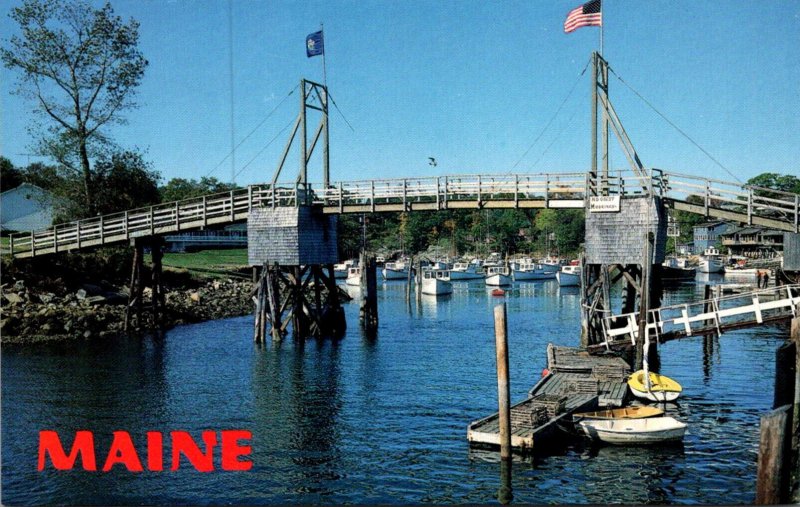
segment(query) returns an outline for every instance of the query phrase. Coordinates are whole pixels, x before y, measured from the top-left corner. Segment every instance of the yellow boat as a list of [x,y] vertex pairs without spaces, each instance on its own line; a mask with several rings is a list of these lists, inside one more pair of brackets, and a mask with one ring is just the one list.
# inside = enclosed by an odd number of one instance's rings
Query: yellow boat
[[618,419],[633,419],[646,418],[660,416],[664,414],[664,410],[655,407],[645,406],[630,407],[602,410],[591,412],[577,413],[573,415],[573,420],[584,419],[597,419],[601,420]]
[[676,381],[668,377],[653,372],[649,372],[650,383],[651,385],[649,393],[645,385],[644,370],[640,370],[631,374],[627,383],[631,391],[635,396],[652,401],[673,401],[678,398],[682,390],[681,385]]

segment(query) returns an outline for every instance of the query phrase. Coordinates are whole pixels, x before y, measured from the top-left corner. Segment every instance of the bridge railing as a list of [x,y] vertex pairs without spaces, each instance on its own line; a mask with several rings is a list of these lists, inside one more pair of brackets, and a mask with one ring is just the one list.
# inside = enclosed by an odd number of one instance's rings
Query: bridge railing
[[451,175],[435,177],[351,181],[336,183],[326,188],[316,185],[309,186],[314,190],[313,203],[328,206],[339,206],[381,204],[405,204],[430,202],[503,200],[538,199],[545,201],[552,199],[564,199],[583,200],[586,194],[586,175],[582,173],[568,173],[566,174],[518,175],[511,174],[499,175]]
[[752,217],[757,216],[779,220],[793,224],[796,232],[800,232],[800,195],[792,193],[761,187],[745,185],[690,175],[661,171],[659,184],[663,187],[663,196],[701,206],[707,215],[710,208],[725,209],[747,215],[748,223],[752,223]]
[[282,187],[274,189],[257,184],[246,188],[125,211],[120,213],[99,216],[57,225],[47,230],[12,234],[9,241],[10,254],[27,252],[48,251],[52,252],[80,248],[84,245],[92,245],[166,232],[180,231],[182,227],[194,227],[236,220],[255,206],[296,206],[298,202],[298,192],[296,187]]
[[[725,296],[689,303],[666,306],[648,311],[648,329],[652,340],[658,340],[661,335],[680,336],[692,336],[702,330],[704,335],[710,329],[714,332],[721,333],[727,328],[732,328],[750,323],[754,325],[778,317],[796,317],[800,303],[800,285],[786,285],[739,294]],[[602,322],[606,340],[602,346],[628,338],[634,346],[638,335],[638,312],[604,317]]]

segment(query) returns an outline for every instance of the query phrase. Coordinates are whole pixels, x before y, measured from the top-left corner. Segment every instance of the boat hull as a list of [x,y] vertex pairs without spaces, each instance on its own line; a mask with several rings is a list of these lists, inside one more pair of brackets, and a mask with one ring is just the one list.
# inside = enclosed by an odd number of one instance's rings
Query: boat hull
[[556,278],[560,286],[580,286],[580,277],[578,274],[566,273],[562,271],[556,272]]
[[522,270],[513,270],[513,279],[516,281],[529,281],[544,280],[551,279],[555,277],[555,273],[547,273],[538,270],[534,271]]
[[676,400],[682,392],[682,388],[678,382],[668,377],[651,372],[649,373],[651,385],[649,392],[645,386],[644,371],[640,370],[631,375],[627,383],[630,390],[636,397],[647,400],[657,402],[667,402]]
[[499,287],[512,285],[511,284],[512,281],[510,276],[501,274],[493,274],[495,275],[490,275],[485,278],[485,284],[488,286],[497,286]]
[[680,441],[684,437],[687,425],[678,421],[671,417],[659,417],[636,419],[590,420],[583,421],[579,424],[585,434],[594,440],[616,445],[648,445]]
[[484,275],[480,273],[473,272],[467,271],[450,271],[450,277],[451,281],[462,280],[469,280],[480,279],[484,277]]
[[592,412],[578,413],[573,415],[573,420],[586,420],[590,419],[599,420],[628,419],[636,419],[662,416],[665,410],[649,406],[638,406],[636,407],[629,407],[601,410]]
[[698,267],[698,271],[702,273],[721,273],[725,271],[723,262],[718,259],[702,259],[699,263]]
[[453,292],[452,284],[448,281],[436,278],[432,278],[428,279],[422,279],[421,292],[424,294],[438,296],[450,294]]
[[408,272],[406,269],[400,270],[388,268],[384,268],[382,271],[382,275],[385,280],[398,280],[402,279],[404,280],[408,278]]

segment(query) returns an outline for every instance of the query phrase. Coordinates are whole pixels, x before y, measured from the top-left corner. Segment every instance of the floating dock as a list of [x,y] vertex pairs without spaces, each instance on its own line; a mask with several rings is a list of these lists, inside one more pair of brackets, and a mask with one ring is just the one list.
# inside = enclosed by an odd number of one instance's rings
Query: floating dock
[[[631,371],[625,359],[613,356],[592,356],[580,349],[568,347],[557,347],[550,344],[547,349],[547,372],[528,393],[528,398],[511,406],[511,447],[521,451],[530,451],[537,447],[545,447],[561,441],[567,436],[573,413],[593,410],[599,408],[622,407],[626,400],[628,392],[626,380]],[[469,424],[467,437],[470,444],[496,447],[500,445],[499,424],[499,414],[495,413]]]

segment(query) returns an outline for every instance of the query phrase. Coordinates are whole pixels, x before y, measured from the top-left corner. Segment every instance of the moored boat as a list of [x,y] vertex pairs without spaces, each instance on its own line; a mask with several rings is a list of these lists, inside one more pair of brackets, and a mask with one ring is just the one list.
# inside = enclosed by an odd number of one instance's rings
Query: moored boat
[[655,444],[680,441],[684,436],[688,425],[668,416],[632,419],[610,419],[606,420],[592,419],[581,421],[579,424],[585,434],[594,440],[617,445]]
[[530,263],[530,264],[523,263],[516,268],[512,270],[513,279],[517,281],[544,280],[555,278],[555,272],[546,272],[543,265]]
[[453,281],[464,280],[479,279],[484,277],[483,273],[478,270],[479,265],[475,263],[459,263],[454,264],[453,268],[450,271],[450,280]]
[[560,286],[580,286],[580,276],[581,266],[573,265],[566,265],[561,268],[561,270],[556,273],[556,278]]
[[408,268],[405,262],[387,262],[384,266],[382,273],[384,280],[393,280],[408,279]]
[[509,272],[506,268],[499,266],[492,266],[487,268],[486,273],[485,284],[488,286],[506,286],[511,285],[512,281]]
[[721,273],[725,271],[724,261],[719,250],[714,247],[708,247],[705,251],[698,264],[698,271],[702,273]]
[[421,293],[429,295],[437,295],[435,296],[450,294],[453,292],[452,285],[450,281],[450,272],[447,270],[425,270],[423,273],[421,287]]
[[649,391],[645,383],[645,374],[644,370],[640,370],[630,375],[627,383],[632,393],[636,396],[643,399],[651,401],[673,401],[678,398],[682,391],[682,386],[676,381],[668,377],[653,372],[649,372],[650,386]]
[[357,267],[348,267],[348,274],[345,283],[351,286],[361,286],[361,268],[356,266]]
[[630,407],[608,409],[590,412],[578,413],[573,414],[573,421],[592,419],[602,420],[621,419],[634,419],[660,416],[664,414],[664,410],[655,407],[647,406],[628,406]]
[[343,262],[334,265],[334,275],[335,279],[346,279],[348,276],[348,269],[351,267],[356,265],[356,260],[350,259]]

